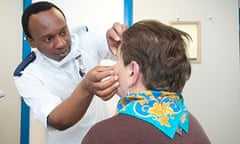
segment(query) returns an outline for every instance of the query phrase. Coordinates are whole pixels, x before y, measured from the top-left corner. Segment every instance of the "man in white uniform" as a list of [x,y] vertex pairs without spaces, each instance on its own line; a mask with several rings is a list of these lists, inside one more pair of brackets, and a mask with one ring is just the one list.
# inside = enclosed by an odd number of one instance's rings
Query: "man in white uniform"
[[[115,23],[112,28],[107,31],[107,39],[103,36],[93,33],[85,27],[81,27],[74,32],[69,31],[64,13],[54,4],[47,2],[37,2],[28,7],[25,11],[22,17],[22,24],[26,37],[32,48],[32,51],[29,55],[16,69],[14,73],[14,79],[19,93],[24,99],[27,105],[29,105],[35,116],[44,126],[47,132],[47,142],[50,144],[76,144],[80,142],[82,138],[93,124],[109,116],[107,107],[103,104],[103,100],[109,100],[115,93],[116,89],[119,85],[118,78],[114,73],[112,67],[108,66],[98,66],[101,59],[110,58],[116,55],[117,49],[120,42],[122,33],[128,26]],[[108,50],[110,49],[112,53]]]

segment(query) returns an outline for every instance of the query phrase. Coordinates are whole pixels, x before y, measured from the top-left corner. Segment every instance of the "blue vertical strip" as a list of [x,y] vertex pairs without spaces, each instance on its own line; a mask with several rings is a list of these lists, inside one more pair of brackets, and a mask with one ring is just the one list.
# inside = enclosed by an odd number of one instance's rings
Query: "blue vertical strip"
[[133,21],[133,0],[124,0],[124,23],[128,25],[129,26],[131,26]]
[[[22,56],[23,60],[31,51],[31,48],[29,44],[25,38],[25,34],[23,32],[23,47]],[[32,3],[32,0],[24,0],[23,6],[24,10]]]
[[[30,110],[28,106],[26,104],[22,98],[21,101],[21,120],[20,137],[20,144],[29,144],[29,135],[30,127],[29,129],[30,114]],[[23,37],[22,43],[23,41],[22,46],[22,59],[23,59],[30,53],[31,49],[31,48],[26,39],[25,40],[25,35],[23,32],[22,39]],[[32,0],[23,0],[23,10],[25,10],[32,2]]]

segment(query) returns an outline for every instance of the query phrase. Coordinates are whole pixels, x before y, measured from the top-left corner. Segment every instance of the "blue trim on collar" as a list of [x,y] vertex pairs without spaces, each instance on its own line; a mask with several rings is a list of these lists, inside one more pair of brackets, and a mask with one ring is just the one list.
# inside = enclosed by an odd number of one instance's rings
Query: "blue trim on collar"
[[31,63],[36,59],[36,54],[33,52],[31,52],[18,66],[15,70],[14,72],[14,76],[17,76],[19,77],[23,74],[21,72]]

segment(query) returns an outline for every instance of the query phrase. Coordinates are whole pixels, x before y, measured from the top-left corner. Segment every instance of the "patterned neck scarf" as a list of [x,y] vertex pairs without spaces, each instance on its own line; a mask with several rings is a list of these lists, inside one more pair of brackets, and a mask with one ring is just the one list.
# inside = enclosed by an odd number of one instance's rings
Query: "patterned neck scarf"
[[166,135],[172,139],[177,131],[178,134],[179,130],[183,129],[186,133],[188,132],[189,122],[189,117],[188,112],[184,104],[183,98],[182,95],[176,93],[163,91],[155,91],[145,90],[147,91],[142,91],[138,93],[133,93],[128,95],[121,98],[118,103],[117,108],[119,114],[124,114],[129,115],[144,121],[151,124]]

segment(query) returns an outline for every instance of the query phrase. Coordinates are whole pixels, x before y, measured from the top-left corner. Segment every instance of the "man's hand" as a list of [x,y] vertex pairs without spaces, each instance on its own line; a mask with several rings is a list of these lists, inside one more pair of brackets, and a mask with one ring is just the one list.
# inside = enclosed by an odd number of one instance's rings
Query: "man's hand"
[[116,92],[116,90],[118,87],[119,86],[118,77],[114,74],[113,67],[109,66],[96,66],[96,67],[92,69],[87,73],[82,81],[84,85],[84,86],[89,92],[98,96],[102,99],[104,100],[108,100],[113,97]]
[[118,23],[114,23],[112,27],[109,29],[108,30],[106,35],[109,48],[112,53],[112,54],[116,56],[117,54],[118,49],[120,45],[123,32],[129,27],[127,25]]

